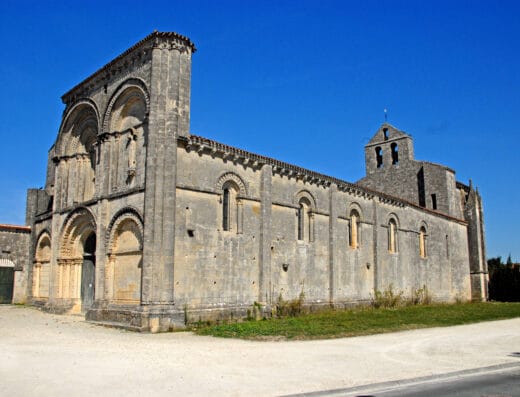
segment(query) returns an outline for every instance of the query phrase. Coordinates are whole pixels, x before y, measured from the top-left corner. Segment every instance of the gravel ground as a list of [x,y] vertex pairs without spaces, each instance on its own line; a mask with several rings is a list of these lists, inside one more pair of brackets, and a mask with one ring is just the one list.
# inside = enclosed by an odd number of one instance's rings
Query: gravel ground
[[520,318],[444,328],[436,328],[360,337],[316,341],[258,342],[196,336],[187,332],[160,334],[140,334],[88,324],[82,317],[46,314],[32,308],[4,305],[0,305],[0,395],[19,396],[84,396],[88,395],[135,396],[157,395],[207,396],[274,396],[350,387],[367,384],[433,375],[500,364],[520,362]]

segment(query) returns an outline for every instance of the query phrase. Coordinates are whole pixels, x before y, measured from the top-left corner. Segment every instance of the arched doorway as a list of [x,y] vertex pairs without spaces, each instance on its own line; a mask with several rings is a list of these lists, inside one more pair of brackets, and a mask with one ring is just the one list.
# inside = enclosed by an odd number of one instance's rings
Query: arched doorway
[[87,311],[93,305],[95,297],[95,259],[96,239],[96,235],[92,232],[85,240],[83,252],[83,260],[81,274],[81,295],[82,311]]
[[96,246],[96,226],[95,221],[90,211],[85,208],[80,208],[67,216],[61,234],[61,242],[59,256],[57,259],[57,296],[61,301],[63,305],[70,306],[72,312],[86,311],[91,308],[94,302],[95,284],[95,270],[96,260],[95,256]]

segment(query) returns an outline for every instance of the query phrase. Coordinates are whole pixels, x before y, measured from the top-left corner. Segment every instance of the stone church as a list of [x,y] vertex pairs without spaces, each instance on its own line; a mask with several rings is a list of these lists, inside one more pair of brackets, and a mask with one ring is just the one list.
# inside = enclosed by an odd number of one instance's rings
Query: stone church
[[366,146],[366,177],[354,184],[189,133],[191,59],[196,47],[188,38],[172,32],[153,32],[62,96],[65,108],[56,141],[49,151],[45,188],[28,190],[27,220],[31,228],[30,259],[27,268],[27,301],[55,312],[84,313],[87,319],[137,330],[166,331],[190,321],[242,317],[256,301],[267,313],[280,297],[287,301],[304,295],[305,305],[342,307],[369,302],[375,290],[385,290],[390,286],[407,294],[426,286],[435,301],[486,300],[487,274],[481,197],[474,188],[456,181],[454,171],[447,167],[414,159],[412,137],[385,122]]

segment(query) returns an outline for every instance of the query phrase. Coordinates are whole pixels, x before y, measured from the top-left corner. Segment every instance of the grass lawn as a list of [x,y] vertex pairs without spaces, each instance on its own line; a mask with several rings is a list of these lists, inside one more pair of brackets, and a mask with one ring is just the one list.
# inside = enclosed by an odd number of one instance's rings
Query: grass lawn
[[394,308],[381,308],[377,309],[369,308],[349,310],[333,310],[293,317],[278,319],[269,319],[198,327],[194,327],[193,331],[200,335],[209,335],[221,337],[229,337],[249,339],[321,339],[374,334],[421,328],[458,325],[486,321],[520,317],[520,303],[506,303],[487,302],[483,303],[445,304],[419,305]]

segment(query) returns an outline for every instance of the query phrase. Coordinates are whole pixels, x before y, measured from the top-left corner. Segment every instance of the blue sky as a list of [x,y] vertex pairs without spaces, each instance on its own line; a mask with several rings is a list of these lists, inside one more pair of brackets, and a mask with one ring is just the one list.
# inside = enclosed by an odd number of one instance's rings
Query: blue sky
[[384,120],[383,109],[388,108],[388,122],[414,136],[416,159],[442,163],[456,170],[457,179],[467,184],[470,177],[483,195],[489,257],[512,254],[513,260],[520,261],[520,191],[518,138],[520,111],[520,2],[516,1],[202,1],[21,1],[3,0],[0,4],[0,35],[2,54],[0,81],[4,91],[0,98],[3,150],[1,158],[2,190],[0,197],[0,223],[24,224],[26,188],[44,186],[47,151],[56,139],[62,112],[61,95],[155,29],[162,31],[175,31],[191,38],[199,50],[193,55],[191,131],[196,134],[353,182],[364,176],[364,146]]

